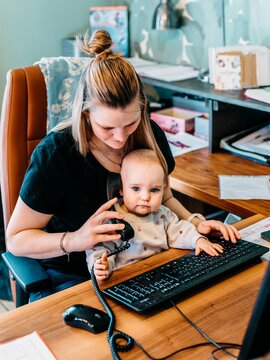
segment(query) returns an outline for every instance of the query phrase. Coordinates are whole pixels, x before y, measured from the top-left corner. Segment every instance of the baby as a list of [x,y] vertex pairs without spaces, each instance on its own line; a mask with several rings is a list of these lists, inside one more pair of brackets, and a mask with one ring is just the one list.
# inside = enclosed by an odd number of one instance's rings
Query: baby
[[97,280],[103,280],[107,278],[112,271],[170,248],[189,249],[194,249],[197,256],[202,250],[211,255],[217,256],[219,252],[224,252],[220,245],[212,243],[198,232],[193,224],[184,220],[179,220],[177,216],[168,208],[162,205],[163,193],[168,181],[168,177],[163,169],[157,156],[154,151],[146,149],[139,149],[131,152],[124,158],[121,169],[121,176],[122,186],[119,194],[123,197],[123,205],[116,204],[116,211],[124,215],[124,219],[133,227],[135,234],[133,238],[129,241],[131,246],[126,250],[115,255],[107,257],[108,253],[125,244],[120,239],[113,242],[106,242],[86,251],[89,272],[94,262],[94,272]]

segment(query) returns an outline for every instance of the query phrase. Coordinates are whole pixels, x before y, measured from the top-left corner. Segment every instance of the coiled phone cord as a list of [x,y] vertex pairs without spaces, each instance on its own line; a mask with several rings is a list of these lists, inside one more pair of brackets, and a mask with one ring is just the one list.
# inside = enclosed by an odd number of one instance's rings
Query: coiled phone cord
[[[91,278],[93,286],[97,296],[107,313],[110,319],[110,321],[107,332],[107,337],[110,347],[112,355],[114,360],[121,360],[117,352],[126,352],[132,349],[134,342],[133,338],[127,334],[123,332],[119,332],[113,333],[115,326],[115,316],[110,306],[104,297],[100,289],[95,276],[94,271],[94,263],[91,269]],[[114,251],[108,254],[108,257],[116,254],[120,252],[125,250],[131,246],[127,241],[125,245],[119,247]],[[126,342],[124,345],[120,345],[117,341],[120,339],[124,340]]]

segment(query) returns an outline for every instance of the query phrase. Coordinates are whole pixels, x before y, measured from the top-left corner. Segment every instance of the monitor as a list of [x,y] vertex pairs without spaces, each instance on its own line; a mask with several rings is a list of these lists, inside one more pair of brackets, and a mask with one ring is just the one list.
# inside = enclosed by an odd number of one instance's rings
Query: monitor
[[257,358],[265,355],[270,352],[270,262],[267,267],[266,272],[262,281],[260,289],[252,312],[248,326],[246,331],[241,349],[238,360],[248,360]]

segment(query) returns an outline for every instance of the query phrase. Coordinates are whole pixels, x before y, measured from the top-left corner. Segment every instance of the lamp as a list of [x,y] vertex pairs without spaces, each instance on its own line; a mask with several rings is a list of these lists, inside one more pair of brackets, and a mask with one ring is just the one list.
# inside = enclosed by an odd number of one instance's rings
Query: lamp
[[152,29],[161,30],[172,29],[176,29],[177,27],[177,18],[175,10],[173,8],[170,3],[170,0],[160,0],[160,3],[155,10],[153,20]]

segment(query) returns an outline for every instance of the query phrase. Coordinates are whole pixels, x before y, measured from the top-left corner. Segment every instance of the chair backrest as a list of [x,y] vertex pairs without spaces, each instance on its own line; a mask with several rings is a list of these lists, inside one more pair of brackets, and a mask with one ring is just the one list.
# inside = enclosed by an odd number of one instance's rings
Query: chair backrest
[[7,75],[7,81],[2,106],[0,130],[0,180],[4,222],[5,229],[6,228],[17,201],[21,185],[33,150],[46,134],[47,118],[47,98],[46,87],[44,77],[39,67],[35,65],[28,67],[10,70]]

